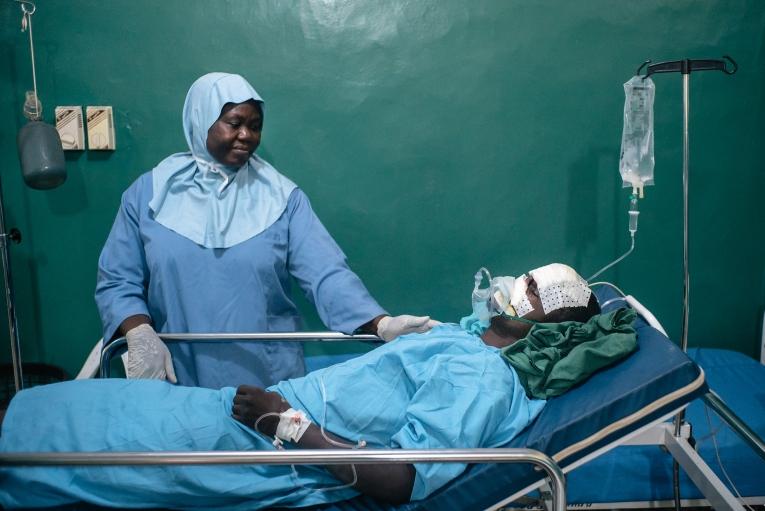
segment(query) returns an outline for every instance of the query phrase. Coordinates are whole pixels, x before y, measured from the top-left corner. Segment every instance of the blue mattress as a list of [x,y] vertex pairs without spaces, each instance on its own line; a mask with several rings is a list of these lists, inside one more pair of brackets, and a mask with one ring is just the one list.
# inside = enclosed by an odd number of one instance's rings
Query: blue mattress
[[[567,450],[571,451],[559,462],[564,467],[622,436],[660,418],[678,407],[690,402],[708,390],[702,374],[697,365],[673,343],[639,318],[636,324],[639,349],[633,355],[609,368],[594,375],[583,384],[550,401],[536,420],[506,447],[525,447],[539,450],[553,457],[560,457]],[[482,509],[498,502],[539,479],[541,475],[530,466],[517,464],[497,464],[493,465],[472,465],[459,478],[425,500],[396,507],[381,505],[366,496],[320,508],[326,510],[453,510]],[[598,295],[602,301],[614,295],[611,290],[600,288]]]
[[[670,456],[657,446],[626,446],[598,458],[570,473],[568,477],[569,503],[640,502],[672,499],[672,462]],[[760,437],[765,437],[765,366],[740,353],[723,349],[689,349],[688,355],[703,368],[709,385]],[[707,412],[702,400],[696,400],[688,407],[686,419],[691,423],[697,451],[713,471],[725,482],[724,476],[716,458],[711,432],[716,432],[716,439],[722,464],[741,495],[745,497],[765,497],[765,461],[750,448],[711,410]],[[681,497],[685,499],[703,498],[701,493],[681,470]],[[592,485],[592,480],[597,480],[599,485]]]

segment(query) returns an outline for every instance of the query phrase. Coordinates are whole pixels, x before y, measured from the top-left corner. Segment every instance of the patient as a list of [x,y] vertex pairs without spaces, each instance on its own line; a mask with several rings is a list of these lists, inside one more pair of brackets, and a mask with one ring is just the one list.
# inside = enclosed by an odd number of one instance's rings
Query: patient
[[[601,340],[612,333],[607,324],[618,322],[598,315],[600,309],[586,284],[570,267],[549,264],[515,280],[511,288],[498,286],[489,306],[493,314],[481,337],[453,324],[440,325],[428,333],[407,335],[349,361],[282,382],[266,390],[248,386],[217,390],[174,386],[166,382],[151,380],[80,380],[32,388],[15,396],[2,425],[0,451],[107,451],[274,450],[275,433],[284,449],[302,448],[321,449],[348,446],[415,449],[499,447],[506,444],[537,416],[546,402],[533,396],[552,396],[564,390],[528,368],[541,366],[531,358],[538,356],[549,333],[579,331],[576,342],[559,334],[553,344],[564,353],[583,341],[584,330]],[[465,470],[465,464],[403,464],[397,465],[315,466],[238,465],[109,467],[0,467],[0,503],[4,508],[53,506],[82,501],[120,507],[221,508],[302,507],[347,499],[361,493],[394,503],[423,499]],[[629,343],[620,337],[621,350],[610,350],[611,359],[584,367],[571,386],[595,370],[629,353],[635,348],[634,329]],[[278,416],[289,409],[304,411],[305,421]],[[587,323],[572,329],[569,321]]]

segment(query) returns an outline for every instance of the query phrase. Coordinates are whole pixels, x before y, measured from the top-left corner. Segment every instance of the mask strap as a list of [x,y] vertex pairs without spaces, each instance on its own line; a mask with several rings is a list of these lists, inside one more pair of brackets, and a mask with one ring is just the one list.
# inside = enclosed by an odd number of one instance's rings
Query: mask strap
[[501,312],[500,315],[508,319],[525,323],[532,325],[536,325],[541,323],[540,322],[533,320],[528,319],[518,316],[513,316],[508,314],[504,312]]

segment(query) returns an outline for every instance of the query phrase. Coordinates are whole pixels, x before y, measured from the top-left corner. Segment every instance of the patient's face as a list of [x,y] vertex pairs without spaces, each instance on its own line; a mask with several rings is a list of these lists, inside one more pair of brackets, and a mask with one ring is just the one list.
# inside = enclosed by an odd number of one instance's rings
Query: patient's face
[[[526,336],[531,329],[532,325],[526,322],[515,319],[511,316],[499,315],[491,318],[491,328],[481,336],[483,340],[488,345],[500,348],[507,346],[513,342]],[[526,296],[533,307],[533,310],[524,315],[524,319],[528,319],[534,321],[543,322],[546,316],[543,310],[536,283],[532,276],[525,277],[527,285]]]

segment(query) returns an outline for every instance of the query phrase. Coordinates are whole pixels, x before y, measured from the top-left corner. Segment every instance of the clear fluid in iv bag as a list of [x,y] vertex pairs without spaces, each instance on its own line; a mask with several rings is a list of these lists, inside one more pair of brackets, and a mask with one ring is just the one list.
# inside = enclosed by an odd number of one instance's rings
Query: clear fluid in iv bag
[[643,185],[653,185],[654,152],[653,135],[653,107],[655,88],[653,81],[649,78],[644,79],[639,76],[635,76],[624,84],[625,95],[624,118],[620,162],[620,173],[622,177],[624,187],[631,187],[642,196]]

